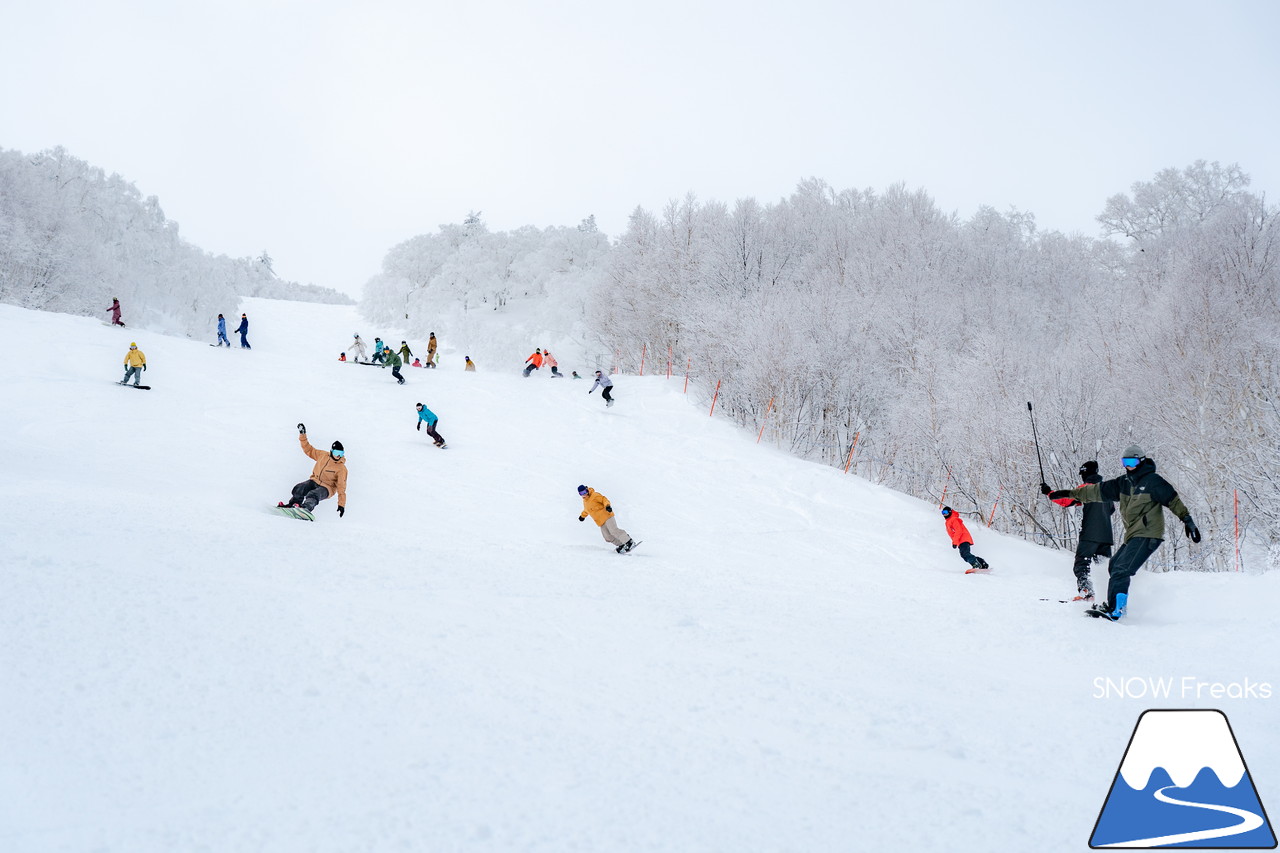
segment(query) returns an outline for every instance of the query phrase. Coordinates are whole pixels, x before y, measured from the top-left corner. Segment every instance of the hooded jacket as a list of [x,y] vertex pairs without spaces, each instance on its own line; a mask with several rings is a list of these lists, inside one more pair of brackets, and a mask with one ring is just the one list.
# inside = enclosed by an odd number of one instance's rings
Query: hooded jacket
[[580,520],[590,514],[593,521],[599,526],[603,526],[614,514],[611,510],[605,508],[612,504],[607,497],[588,487],[587,495],[582,497],[584,509],[580,516]]
[[543,354],[539,351],[537,351],[526,359],[526,363],[531,363],[536,368],[540,368],[543,363]]
[[303,452],[316,461],[311,474],[310,479],[325,487],[331,495],[337,494],[338,505],[345,507],[346,501],[346,485],[348,469],[345,464],[345,457],[334,459],[328,451],[318,449],[310,444],[305,433],[301,433],[299,439]]
[[968,544],[973,545],[973,540],[958,512],[952,511],[945,521],[945,527],[953,545]]
[[136,348],[132,348],[126,354],[123,364],[130,367],[143,367],[146,363],[145,355],[141,350]]
[[1172,485],[1156,473],[1155,461],[1144,457],[1137,467],[1114,479],[1069,490],[1064,494],[1085,504],[1102,501],[1119,501],[1126,542],[1135,537],[1163,539],[1165,526],[1162,508],[1167,508],[1183,522],[1191,515]]

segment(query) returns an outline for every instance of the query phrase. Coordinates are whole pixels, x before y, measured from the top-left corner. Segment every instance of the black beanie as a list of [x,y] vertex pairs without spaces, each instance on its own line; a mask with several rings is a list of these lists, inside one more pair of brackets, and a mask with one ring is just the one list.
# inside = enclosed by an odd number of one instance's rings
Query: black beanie
[[1081,466],[1080,473],[1087,475],[1093,475],[1098,473],[1098,462],[1094,460],[1084,462]]
[[336,440],[332,443],[331,448],[333,450],[345,450],[341,442]]

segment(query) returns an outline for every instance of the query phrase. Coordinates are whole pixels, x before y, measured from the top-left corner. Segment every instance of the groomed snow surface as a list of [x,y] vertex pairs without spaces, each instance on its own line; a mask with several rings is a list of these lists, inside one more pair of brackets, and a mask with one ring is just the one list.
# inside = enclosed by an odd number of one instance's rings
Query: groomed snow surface
[[[582,381],[519,376],[520,364],[488,364],[464,374],[461,347],[446,339],[439,371],[405,368],[406,387],[384,370],[335,361],[353,331],[375,334],[350,308],[250,300],[252,352],[106,326],[95,320],[0,307],[0,334],[10,358],[0,385],[6,456],[0,535],[0,843],[4,851],[1082,851],[1139,714],[1148,707],[1220,707],[1228,714],[1265,805],[1280,811],[1279,699],[1094,699],[1096,677],[1155,676],[1280,683],[1280,576],[1139,574],[1128,620],[1118,625],[1082,617],[1081,606],[1038,599],[1071,597],[1070,555],[996,534],[966,519],[993,574],[966,576],[934,506],[768,447],[693,402],[673,379],[619,376],[612,409]],[[311,471],[293,425],[302,420],[318,447],[342,439],[351,471],[346,518],[327,500],[310,524],[268,510]],[[640,550],[619,557],[580,514],[579,482],[606,493]],[[131,339],[147,353],[149,393],[115,386]],[[439,451],[414,427],[419,400],[437,412],[450,449]]]

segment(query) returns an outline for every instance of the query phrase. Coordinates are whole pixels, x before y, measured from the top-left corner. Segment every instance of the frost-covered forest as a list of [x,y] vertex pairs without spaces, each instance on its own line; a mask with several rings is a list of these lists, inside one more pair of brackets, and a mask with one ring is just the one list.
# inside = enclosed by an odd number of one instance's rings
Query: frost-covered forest
[[1078,464],[1096,457],[1109,477],[1119,474],[1118,452],[1131,441],[1139,443],[1180,491],[1206,534],[1206,544],[1189,551],[1175,526],[1155,568],[1235,569],[1235,499],[1249,569],[1280,565],[1280,410],[1275,401],[1280,361],[1280,237],[1275,208],[1253,193],[1240,167],[1198,162],[1184,169],[1167,169],[1100,204],[1100,237],[1039,231],[1031,213],[983,208],[966,221],[942,211],[923,189],[838,190],[818,179],[805,180],[790,197],[769,205],[750,198],[728,204],[685,197],[657,212],[635,209],[626,232],[611,244],[588,220],[578,227],[489,233],[478,215],[394,247],[365,291],[362,312],[381,323],[406,315],[409,328],[448,325],[457,312],[506,311],[513,300],[542,307],[522,314],[532,333],[574,337],[601,363],[628,372],[666,370],[668,351],[678,375],[688,366],[697,392],[708,402],[718,386],[717,410],[797,455],[845,467],[858,473],[914,495],[944,500],[967,516],[1045,544],[1074,545],[1078,512],[1064,512],[1041,498],[1027,403],[1034,403],[1048,482],[1059,487],[1076,485]]
[[350,298],[331,289],[280,280],[272,271],[269,255],[239,259],[212,255],[181,239],[177,222],[167,219],[156,197],[143,197],[135,185],[117,174],[109,174],[58,149],[31,155],[0,148],[0,301],[28,308],[103,317],[114,296],[122,301],[124,322],[132,326],[207,335],[217,313],[236,314],[241,295],[348,304]]

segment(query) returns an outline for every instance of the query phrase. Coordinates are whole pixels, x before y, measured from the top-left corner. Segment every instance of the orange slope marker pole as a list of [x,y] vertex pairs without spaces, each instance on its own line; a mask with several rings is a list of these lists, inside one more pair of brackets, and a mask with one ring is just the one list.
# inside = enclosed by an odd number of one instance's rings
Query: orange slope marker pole
[[757,439],[757,443],[760,443],[767,421],[770,412],[771,412],[775,398],[771,397],[767,407]]
[[714,393],[709,415],[712,416],[714,415],[714,410],[718,397],[718,393],[720,389],[721,385],[721,380],[718,380],[716,388]]
[[850,469],[851,463],[860,435],[860,431],[855,434],[855,439],[851,446],[844,471],[847,475]]

